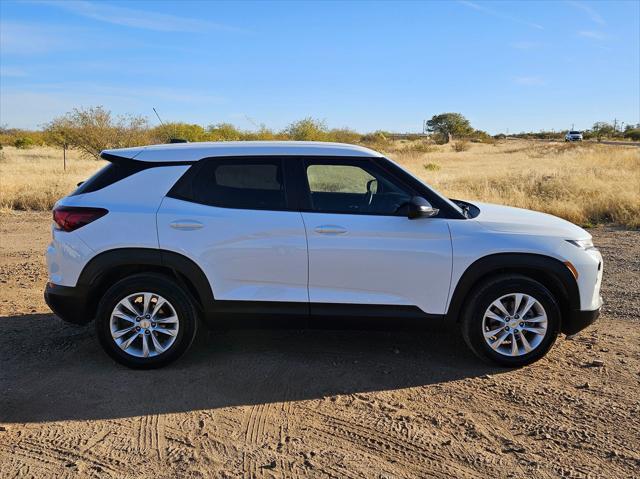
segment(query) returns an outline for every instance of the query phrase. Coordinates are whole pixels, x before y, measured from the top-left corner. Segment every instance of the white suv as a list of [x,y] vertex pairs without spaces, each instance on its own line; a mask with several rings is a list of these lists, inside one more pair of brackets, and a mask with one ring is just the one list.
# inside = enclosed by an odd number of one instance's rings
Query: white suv
[[504,366],[521,366],[539,359],[551,348],[559,332],[575,334],[597,319],[601,305],[602,257],[585,230],[556,217],[523,209],[446,199],[392,161],[369,149],[351,145],[307,142],[242,142],[170,144],[105,151],[101,156],[110,163],[54,207],[53,239],[47,251],[49,279],[44,298],[58,316],[73,323],[95,322],[100,343],[113,358],[129,367],[150,368],[165,365],[185,352],[194,339],[199,319],[212,326],[231,318],[234,325],[244,318],[291,317],[296,325],[309,318],[387,318],[427,320],[443,317],[459,323],[466,343],[479,356]]
[[568,131],[565,136],[565,142],[576,141],[583,141],[583,136],[582,132],[578,131]]

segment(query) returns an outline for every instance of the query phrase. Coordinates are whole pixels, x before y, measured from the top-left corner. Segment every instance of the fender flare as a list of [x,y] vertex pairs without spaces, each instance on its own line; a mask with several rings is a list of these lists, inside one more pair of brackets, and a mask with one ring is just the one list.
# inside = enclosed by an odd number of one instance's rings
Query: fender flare
[[556,258],[540,254],[526,253],[497,253],[480,258],[470,265],[464,272],[455,286],[448,309],[447,316],[455,320],[459,318],[469,293],[482,278],[502,273],[520,273],[531,276],[535,279],[540,281],[556,295],[564,313],[580,309],[580,299],[578,286],[576,280],[566,265]]
[[210,308],[214,301],[214,297],[210,283],[201,268],[192,260],[181,254],[166,250],[147,248],[116,248],[98,254],[87,263],[80,274],[77,285],[88,289],[97,284],[104,275],[116,268],[130,266],[152,266],[168,268],[180,274],[189,281],[197,293],[204,309]]

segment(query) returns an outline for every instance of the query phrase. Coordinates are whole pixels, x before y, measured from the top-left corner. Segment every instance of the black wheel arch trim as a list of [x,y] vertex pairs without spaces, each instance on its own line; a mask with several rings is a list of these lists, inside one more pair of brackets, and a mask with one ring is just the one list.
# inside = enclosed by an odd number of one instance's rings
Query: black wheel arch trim
[[563,317],[567,319],[573,311],[580,309],[580,300],[577,282],[565,264],[558,259],[540,254],[530,253],[496,253],[478,259],[467,268],[455,286],[446,316],[457,321],[460,317],[463,308],[469,293],[483,278],[503,273],[517,273],[530,276],[544,284],[557,296],[562,309]]
[[100,253],[90,260],[83,269],[77,282],[77,286],[90,289],[100,283],[101,279],[116,268],[134,266],[134,267],[149,266],[168,268],[177,273],[188,280],[194,289],[201,307],[205,309],[213,304],[214,299],[212,289],[206,276],[200,267],[192,260],[182,254],[167,250],[148,248],[117,248]]

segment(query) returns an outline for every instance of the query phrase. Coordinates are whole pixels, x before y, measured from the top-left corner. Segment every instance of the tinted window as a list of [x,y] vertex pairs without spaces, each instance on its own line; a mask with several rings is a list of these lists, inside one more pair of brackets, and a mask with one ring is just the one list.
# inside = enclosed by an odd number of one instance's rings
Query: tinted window
[[331,162],[316,162],[310,159],[307,164],[306,172],[309,186],[311,207],[312,211],[335,213],[369,214],[390,215],[403,214],[412,193],[409,189],[401,185],[392,177],[376,168],[365,160],[356,160],[360,165],[346,159],[342,164],[339,159]]
[[286,209],[286,197],[283,177],[283,165],[280,159],[238,159],[208,160],[193,171],[187,184],[182,184],[176,192],[179,198],[218,207],[246,209],[266,209],[279,210]]
[[146,168],[142,163],[130,161],[132,162],[109,163],[84,182],[73,192],[72,196],[85,193],[93,192],[106,187],[136,173]]

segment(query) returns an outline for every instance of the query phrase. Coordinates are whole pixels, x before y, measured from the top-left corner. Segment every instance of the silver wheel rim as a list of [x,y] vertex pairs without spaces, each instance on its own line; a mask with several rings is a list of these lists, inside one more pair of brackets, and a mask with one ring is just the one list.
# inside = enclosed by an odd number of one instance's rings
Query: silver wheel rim
[[548,327],[547,315],[541,303],[533,296],[522,293],[510,293],[499,298],[492,302],[484,314],[482,325],[484,338],[489,347],[501,355],[513,357],[523,356],[535,350],[541,343],[546,335]]
[[139,292],[127,296],[117,303],[110,316],[110,329],[112,338],[121,350],[132,356],[142,358],[154,357],[167,351],[175,342],[179,329],[179,319],[175,309],[168,300],[155,293],[147,292]]

